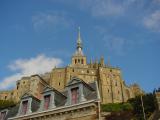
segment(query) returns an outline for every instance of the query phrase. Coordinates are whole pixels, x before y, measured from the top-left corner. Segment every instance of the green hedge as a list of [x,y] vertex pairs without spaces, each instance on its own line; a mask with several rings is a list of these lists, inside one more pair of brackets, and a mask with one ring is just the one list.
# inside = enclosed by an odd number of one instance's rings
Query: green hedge
[[0,110],[14,105],[16,104],[12,101],[6,100],[0,100]]
[[110,104],[105,104],[101,105],[101,107],[102,111],[109,112],[115,112],[124,111],[133,110],[133,108],[131,104],[129,103],[108,103]]

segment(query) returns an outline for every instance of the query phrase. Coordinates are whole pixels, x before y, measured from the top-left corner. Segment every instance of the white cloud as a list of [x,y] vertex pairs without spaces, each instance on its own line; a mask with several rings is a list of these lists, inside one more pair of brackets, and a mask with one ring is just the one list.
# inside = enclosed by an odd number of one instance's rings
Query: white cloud
[[56,30],[60,28],[70,27],[73,23],[73,21],[69,18],[67,17],[66,13],[56,12],[49,12],[45,13],[39,13],[33,16],[32,19],[33,28],[37,31],[39,31],[49,29],[56,29]]
[[100,26],[95,26],[94,28],[100,36],[100,38],[101,38],[103,42],[105,47],[106,47],[107,51],[109,51],[113,53],[113,54],[120,55],[120,56],[125,55],[130,48],[134,45],[136,41],[130,40],[132,39],[127,39],[123,37],[115,35],[112,34],[109,29],[104,28],[106,27]]
[[109,37],[104,35],[103,39],[105,43],[105,45],[109,51],[113,52],[118,55],[124,55],[126,51],[128,45],[128,41],[126,39],[119,37],[115,37],[111,36]]
[[15,86],[16,81],[20,79],[20,78],[24,76],[28,76],[34,74],[40,74],[51,71],[51,69],[55,67],[56,66],[60,66],[62,64],[62,60],[58,58],[50,57],[48,57],[43,54],[39,55],[35,57],[27,59],[18,59],[16,60],[8,66],[10,70],[14,71],[16,73],[12,75],[4,78],[1,83],[0,85],[0,89],[5,89]]
[[151,29],[151,30],[160,32],[160,10],[158,10],[154,12],[149,15],[148,16],[144,18],[143,22],[145,26],[149,29]]
[[97,0],[96,0],[94,5],[93,5],[91,9],[92,11],[92,15],[95,16],[108,16],[119,15],[123,13],[125,8],[124,7],[122,4],[117,4],[115,1],[115,3],[111,0],[99,0],[101,1]]
[[90,12],[92,16],[97,17],[102,17],[115,16],[124,15],[124,14],[128,9],[131,5],[135,4],[138,0],[124,0],[120,1],[114,0],[81,0],[80,3],[81,10],[82,9],[88,10],[89,14]]

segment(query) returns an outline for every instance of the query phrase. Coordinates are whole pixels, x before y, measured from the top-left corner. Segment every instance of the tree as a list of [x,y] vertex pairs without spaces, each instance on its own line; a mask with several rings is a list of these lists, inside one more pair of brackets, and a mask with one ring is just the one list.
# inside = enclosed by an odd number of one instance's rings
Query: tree
[[[153,113],[156,107],[155,106],[155,98],[154,94],[150,93],[149,93],[147,94],[146,94],[142,96],[144,105],[144,109],[146,117],[147,118]],[[138,96],[134,98],[128,100],[129,103],[132,104],[133,108],[133,110],[135,117],[139,120],[143,120],[143,112],[142,107],[141,100],[140,96]]]
[[16,104],[12,101],[6,100],[0,100],[0,110],[14,105]]

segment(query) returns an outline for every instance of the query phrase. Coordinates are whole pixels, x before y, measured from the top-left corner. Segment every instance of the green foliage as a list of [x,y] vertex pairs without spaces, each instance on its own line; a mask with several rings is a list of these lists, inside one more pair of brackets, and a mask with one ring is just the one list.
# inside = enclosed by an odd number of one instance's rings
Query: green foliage
[[[101,105],[102,111],[109,112],[111,112],[111,115],[106,117],[110,118],[108,119],[111,120],[117,120],[121,115],[122,120],[125,120],[126,117],[126,120],[130,118],[133,120],[144,120],[143,115],[143,110],[142,108],[141,97],[139,96],[136,97],[131,99],[129,99],[127,103],[115,103],[105,104]],[[143,101],[144,107],[146,118],[147,119],[149,118],[151,114],[155,111],[156,107],[154,106],[156,106],[155,102],[155,98],[154,94],[150,93],[143,95]]]
[[11,106],[15,105],[16,104],[12,101],[6,100],[0,100],[0,110],[8,107]]
[[113,112],[126,111],[130,110],[131,111],[133,109],[131,104],[129,103],[108,103],[110,104],[105,104],[101,105],[102,111],[109,112]]
[[[155,108],[155,98],[153,94],[150,93],[142,96],[143,99],[144,109],[146,117],[147,118],[154,112]],[[143,110],[142,108],[141,97],[139,96],[136,97],[129,100],[127,101],[133,106],[133,110],[135,117],[139,120],[143,120]]]

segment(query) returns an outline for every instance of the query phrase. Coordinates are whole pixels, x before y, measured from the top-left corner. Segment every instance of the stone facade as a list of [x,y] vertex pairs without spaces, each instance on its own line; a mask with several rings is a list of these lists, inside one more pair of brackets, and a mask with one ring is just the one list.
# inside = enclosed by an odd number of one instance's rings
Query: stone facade
[[97,110],[97,106],[96,104],[87,102],[87,103],[80,104],[72,106],[66,107],[57,108],[50,110],[52,111],[37,112],[39,113],[30,114],[23,116],[19,116],[7,119],[10,120],[98,120]]
[[160,92],[156,92],[156,98],[158,106],[158,110],[160,111]]
[[[14,91],[16,95],[16,100],[20,100],[18,99],[28,90],[32,91],[33,94],[38,98],[40,97],[40,93],[45,86],[47,84],[52,87],[60,91],[63,91],[69,80],[73,77],[77,77],[83,80],[87,83],[90,83],[96,80],[97,80],[101,98],[101,101],[103,104],[108,103],[124,102],[131,98],[135,97],[135,96],[140,94],[142,91],[139,86],[134,84],[135,85],[127,86],[125,82],[122,77],[121,69],[110,65],[105,64],[103,56],[98,62],[98,60],[87,63],[87,58],[84,54],[82,48],[82,43],[80,34],[80,30],[78,33],[78,37],[77,42],[76,51],[71,58],[71,64],[65,67],[61,68],[53,68],[52,71],[46,74],[36,77],[30,76],[32,77],[25,77],[18,81],[17,82],[16,90]],[[34,85],[36,87],[31,87]]]

